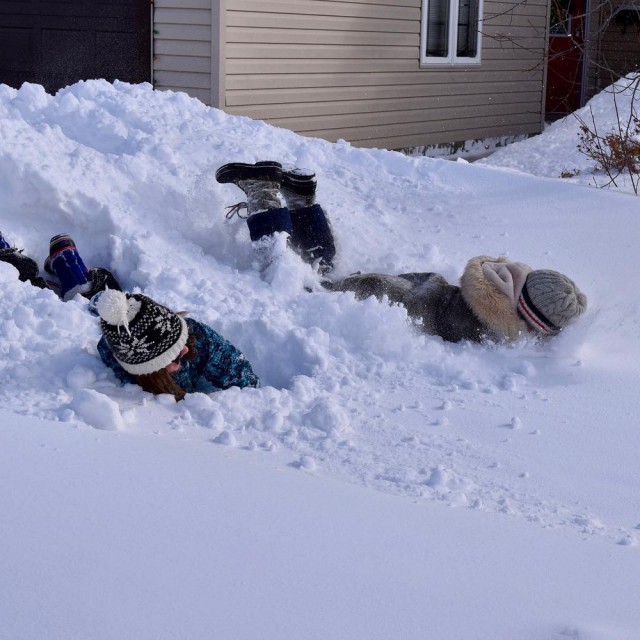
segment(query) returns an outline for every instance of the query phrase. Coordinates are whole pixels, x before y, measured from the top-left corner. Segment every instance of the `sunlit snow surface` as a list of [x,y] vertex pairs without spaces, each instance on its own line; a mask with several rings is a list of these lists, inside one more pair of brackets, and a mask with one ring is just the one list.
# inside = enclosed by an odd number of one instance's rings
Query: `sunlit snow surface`
[[[575,164],[576,134],[557,124],[537,139],[518,143],[478,165],[326,143],[206,107],[182,94],[152,91],[149,86],[93,81],[76,84],[50,97],[37,85],[25,85],[18,91],[0,85],[0,227],[6,238],[42,264],[52,234],[70,232],[89,266],[108,266],[128,290],[139,290],[210,325],[245,352],[262,381],[261,388],[192,395],[182,402],[148,395],[135,386],[121,387],[96,354],[99,326],[81,298],[62,304],[53,293],[18,282],[14,268],[0,262],[0,405],[6,421],[13,415],[64,423],[70,429],[96,428],[104,436],[241,450],[332,484],[337,481],[404,498],[489,513],[499,522],[521,521],[538,530],[559,529],[579,543],[592,539],[637,556],[640,520],[638,398],[640,303],[638,294],[640,201],[631,195],[555,180],[559,168]],[[260,272],[244,221],[225,218],[225,207],[244,198],[236,186],[216,184],[215,169],[223,163],[266,159],[312,168],[318,175],[318,199],[328,212],[338,244],[335,275],[372,270],[387,272],[438,271],[455,282],[469,258],[479,254],[500,255],[569,274],[590,298],[587,314],[548,345],[522,342],[512,347],[451,344],[420,334],[401,308],[322,290],[313,271],[285,250],[265,274]],[[630,638],[612,629],[582,634],[568,625],[566,633],[532,638]]]

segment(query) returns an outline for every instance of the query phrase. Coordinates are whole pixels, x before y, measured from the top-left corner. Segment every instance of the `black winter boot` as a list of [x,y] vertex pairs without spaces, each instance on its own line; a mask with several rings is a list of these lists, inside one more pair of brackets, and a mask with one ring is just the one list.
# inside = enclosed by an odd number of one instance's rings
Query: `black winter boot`
[[91,299],[98,293],[108,289],[122,291],[122,289],[119,283],[113,274],[108,270],[99,266],[98,268],[91,268],[89,271],[89,275],[91,283],[91,288],[89,291],[82,294],[85,298]]
[[242,190],[247,197],[247,201],[229,207],[227,217],[231,217],[245,207],[249,217],[256,213],[283,208],[280,198],[280,183],[282,176],[282,167],[278,162],[267,161],[254,164],[240,163],[229,163],[219,168],[216,173],[216,178],[219,183],[226,184],[234,184]]
[[15,267],[18,271],[19,280],[25,282],[29,282],[34,286],[41,288],[47,288],[46,282],[39,275],[39,269],[36,262],[32,259],[25,255],[18,249],[12,247],[0,249],[0,261],[8,263]]
[[287,205],[291,212],[301,209],[310,207],[315,204],[315,196],[317,183],[315,173],[304,169],[294,168],[283,172],[281,183],[281,191]]
[[250,180],[258,180],[274,182],[280,182],[282,175],[282,165],[274,161],[262,161],[254,164],[236,162],[223,165],[216,172],[216,180],[223,185],[229,183],[237,185],[239,181]]

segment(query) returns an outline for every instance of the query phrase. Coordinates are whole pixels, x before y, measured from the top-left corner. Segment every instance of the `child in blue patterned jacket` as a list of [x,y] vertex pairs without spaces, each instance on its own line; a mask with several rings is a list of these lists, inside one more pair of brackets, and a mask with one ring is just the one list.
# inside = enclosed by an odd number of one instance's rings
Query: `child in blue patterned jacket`
[[259,381],[246,357],[233,345],[208,326],[174,312],[144,295],[107,289],[94,298],[95,308],[101,319],[102,337],[98,344],[98,351],[105,364],[112,369],[121,382],[137,384],[147,391],[156,394],[168,393],[180,400],[188,393],[200,391],[206,393],[231,387],[258,387]]
[[9,263],[17,269],[19,280],[31,282],[35,287],[53,289],[65,302],[79,294],[90,300],[90,311],[100,316],[103,335],[98,344],[98,351],[103,361],[122,383],[133,383],[154,394],[169,393],[179,400],[187,393],[214,391],[231,387],[258,387],[259,381],[248,361],[240,351],[211,328],[190,318],[184,318],[143,295],[124,293],[115,277],[106,268],[86,268],[73,239],[64,233],[51,238],[49,255],[44,265],[44,279],[40,274],[36,262],[8,243],[0,232],[0,261]]

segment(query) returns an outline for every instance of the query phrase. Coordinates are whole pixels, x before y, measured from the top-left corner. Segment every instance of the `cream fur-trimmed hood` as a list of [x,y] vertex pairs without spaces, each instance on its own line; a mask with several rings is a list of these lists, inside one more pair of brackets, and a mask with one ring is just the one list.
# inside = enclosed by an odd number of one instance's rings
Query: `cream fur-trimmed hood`
[[498,340],[514,340],[521,336],[530,333],[529,327],[517,312],[517,302],[528,274],[533,269],[524,263],[512,262],[505,257],[478,256],[468,261],[460,280],[461,293],[464,299],[478,319],[488,327]]

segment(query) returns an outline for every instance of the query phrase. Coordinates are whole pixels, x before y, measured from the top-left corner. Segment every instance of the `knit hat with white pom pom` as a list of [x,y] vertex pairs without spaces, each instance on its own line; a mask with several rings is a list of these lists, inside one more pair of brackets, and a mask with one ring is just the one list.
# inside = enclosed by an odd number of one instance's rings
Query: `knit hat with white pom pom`
[[95,301],[95,307],[101,319],[101,330],[115,358],[124,369],[133,375],[143,375],[161,370],[177,358],[185,345],[188,337],[188,329],[185,320],[169,309],[141,294],[131,294],[107,288]]

